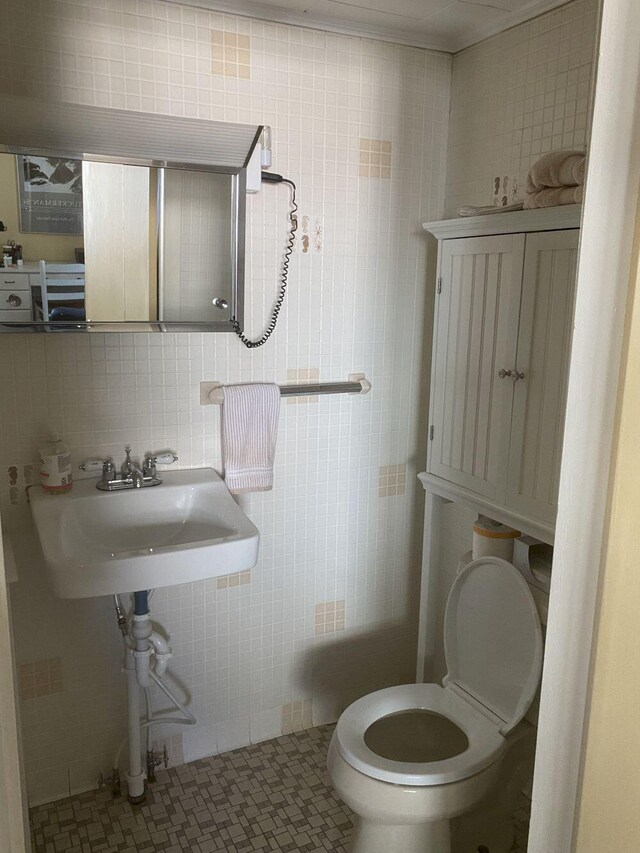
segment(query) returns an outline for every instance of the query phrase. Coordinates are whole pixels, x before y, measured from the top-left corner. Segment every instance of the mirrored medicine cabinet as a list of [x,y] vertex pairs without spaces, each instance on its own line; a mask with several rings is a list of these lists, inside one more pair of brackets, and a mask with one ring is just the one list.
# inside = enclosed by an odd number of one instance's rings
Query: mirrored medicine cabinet
[[0,96],[0,111],[15,118],[0,129],[0,211],[2,254],[0,273],[0,332],[137,331],[233,331],[232,318],[243,324],[246,170],[258,144],[262,127],[38,101],[10,96]]

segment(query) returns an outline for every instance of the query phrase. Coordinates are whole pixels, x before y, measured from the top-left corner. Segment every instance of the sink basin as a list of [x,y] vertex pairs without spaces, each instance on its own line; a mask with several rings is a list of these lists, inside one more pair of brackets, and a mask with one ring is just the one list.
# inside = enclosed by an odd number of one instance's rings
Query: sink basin
[[46,566],[55,594],[62,598],[81,598],[170,586],[234,573],[252,568],[258,557],[259,531],[235,502],[224,483],[213,469],[202,468],[162,473],[163,483],[158,486],[114,492],[97,491],[94,478],[75,482],[72,492],[62,495],[49,495],[37,486],[30,490],[30,503]]

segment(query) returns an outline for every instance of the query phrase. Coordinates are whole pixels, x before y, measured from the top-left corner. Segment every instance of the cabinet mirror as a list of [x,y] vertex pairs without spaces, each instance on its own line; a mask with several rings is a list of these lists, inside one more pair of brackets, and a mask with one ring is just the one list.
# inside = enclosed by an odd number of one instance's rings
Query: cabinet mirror
[[242,323],[246,176],[261,128],[67,105],[48,111],[23,98],[12,113],[21,117],[11,129],[0,131],[0,236],[3,264],[0,270],[0,331],[7,332],[233,330],[232,318]]

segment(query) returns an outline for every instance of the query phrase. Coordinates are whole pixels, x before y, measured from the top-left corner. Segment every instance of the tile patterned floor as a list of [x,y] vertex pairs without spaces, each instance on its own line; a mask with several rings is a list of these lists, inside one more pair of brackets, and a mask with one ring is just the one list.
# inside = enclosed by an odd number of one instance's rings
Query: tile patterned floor
[[33,850],[39,853],[213,853],[269,853],[274,850],[295,853],[345,853],[352,829],[349,813],[332,791],[326,769],[326,756],[333,725],[308,730],[159,772],[145,803],[139,807],[131,806],[125,798],[113,799],[109,791],[92,792],[32,809],[31,814]]
[[[125,798],[113,799],[109,791],[91,792],[31,809],[32,842],[35,853],[209,853],[271,853],[276,850],[291,853],[347,853],[352,827],[349,810],[334,796],[326,769],[326,757],[333,725],[308,730],[159,772],[143,806],[131,806]],[[530,802],[523,793],[514,818],[515,841],[511,853],[526,853]]]

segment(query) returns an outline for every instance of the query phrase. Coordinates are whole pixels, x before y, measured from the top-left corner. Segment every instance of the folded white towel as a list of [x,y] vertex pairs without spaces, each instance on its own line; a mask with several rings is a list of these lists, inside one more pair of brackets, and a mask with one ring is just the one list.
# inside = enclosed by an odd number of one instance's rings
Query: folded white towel
[[586,158],[584,151],[552,151],[539,158],[531,167],[527,177],[526,190],[528,194],[532,194],[543,189],[571,186],[584,185]]
[[525,200],[524,206],[526,210],[530,209],[543,208],[564,205],[580,204],[583,200],[584,186],[571,186],[565,187],[546,188],[533,193],[528,193]]
[[467,205],[459,207],[457,211],[459,217],[468,217],[482,215],[489,215],[493,214],[518,211],[523,209],[524,205],[524,201],[519,201],[508,205],[502,206],[477,206]]
[[273,485],[273,468],[280,402],[280,390],[277,385],[259,383],[223,387],[224,401],[222,411],[222,445],[226,484],[229,491],[236,494],[245,492],[270,490]]

